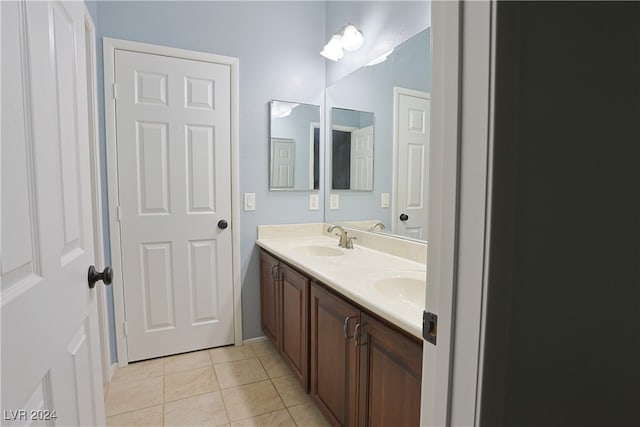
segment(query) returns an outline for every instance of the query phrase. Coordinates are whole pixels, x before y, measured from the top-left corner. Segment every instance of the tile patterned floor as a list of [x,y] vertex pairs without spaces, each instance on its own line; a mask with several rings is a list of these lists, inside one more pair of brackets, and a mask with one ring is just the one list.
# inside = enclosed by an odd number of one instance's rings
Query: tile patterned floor
[[117,369],[105,397],[107,426],[230,426],[234,427],[257,426],[328,426],[327,422],[269,341],[264,341],[237,347],[226,347],[201,351],[131,364],[125,368]]

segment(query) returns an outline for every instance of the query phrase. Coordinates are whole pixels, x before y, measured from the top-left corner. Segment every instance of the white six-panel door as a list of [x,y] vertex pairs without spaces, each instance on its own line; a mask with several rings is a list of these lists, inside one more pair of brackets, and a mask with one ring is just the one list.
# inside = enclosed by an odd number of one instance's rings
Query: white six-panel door
[[2,39],[2,245],[1,252],[2,388],[1,401],[3,425],[20,424],[100,425],[104,423],[104,412],[95,290],[88,290],[87,269],[94,261],[89,159],[88,119],[84,22],[84,5],[80,3],[3,1],[1,5]]
[[[116,110],[116,131],[120,237],[122,260],[128,360],[132,361],[234,343],[231,218],[230,67],[225,65],[122,50],[115,50]],[[228,221],[228,229],[217,227],[220,220]]]
[[[409,237],[422,240],[426,240],[428,197],[429,136],[430,128],[430,97],[428,93],[421,92],[399,88],[395,88],[395,104],[396,108],[394,124],[397,162],[394,195],[396,199],[394,225],[394,232]],[[407,219],[400,219],[404,213]]]
[[360,191],[369,191],[373,189],[373,165],[374,125],[363,128],[356,129],[351,132],[350,182],[350,189]]
[[271,138],[272,149],[271,154],[271,180],[270,187],[281,189],[294,189],[294,183],[295,148],[295,141],[292,139],[278,138]]

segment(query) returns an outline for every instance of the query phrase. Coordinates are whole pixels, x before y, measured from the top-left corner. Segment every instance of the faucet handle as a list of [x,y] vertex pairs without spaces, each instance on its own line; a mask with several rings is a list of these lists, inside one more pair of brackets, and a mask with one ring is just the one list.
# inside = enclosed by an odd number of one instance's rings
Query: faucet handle
[[353,249],[353,240],[357,240],[357,237],[353,236],[355,237],[347,237],[346,246],[347,249]]

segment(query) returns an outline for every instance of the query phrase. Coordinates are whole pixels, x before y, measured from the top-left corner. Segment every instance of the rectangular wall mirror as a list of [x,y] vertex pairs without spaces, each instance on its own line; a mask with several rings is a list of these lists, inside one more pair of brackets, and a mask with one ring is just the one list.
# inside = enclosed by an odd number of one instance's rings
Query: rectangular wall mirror
[[331,111],[331,190],[373,191],[374,145],[374,113],[333,107]]
[[[325,192],[325,221],[362,229],[379,231],[384,225],[383,232],[422,240],[426,239],[429,163],[430,103],[430,27],[398,45],[384,56],[358,69],[327,87],[325,93],[325,103],[327,122],[325,129],[327,136],[325,170],[325,188],[332,189]],[[375,113],[375,147],[372,160],[372,181],[368,191],[343,191],[347,188],[355,190],[345,163],[352,164],[348,157],[347,148],[335,148],[334,125],[339,125],[337,119],[344,111],[368,111],[372,118]],[[342,161],[343,165],[338,170],[337,161]],[[350,125],[362,129],[363,125]],[[330,203],[333,192],[334,204]]]
[[320,106],[276,100],[271,100],[270,105],[270,149],[269,186],[271,191],[311,191],[320,189],[319,157],[320,145]]

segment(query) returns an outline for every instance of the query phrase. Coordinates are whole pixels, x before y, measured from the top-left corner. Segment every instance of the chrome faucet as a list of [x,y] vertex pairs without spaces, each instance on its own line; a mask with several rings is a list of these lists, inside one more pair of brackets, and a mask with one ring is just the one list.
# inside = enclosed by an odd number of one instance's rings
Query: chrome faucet
[[369,227],[369,231],[375,231],[376,228],[380,228],[378,229],[383,230],[385,229],[385,225],[381,222],[379,221],[373,224]]
[[339,236],[339,241],[338,246],[344,248],[349,249],[353,249],[353,241],[358,239],[355,237],[349,237],[343,227],[339,225],[330,225],[326,231],[330,233],[337,229],[339,233],[335,233],[335,235]]

